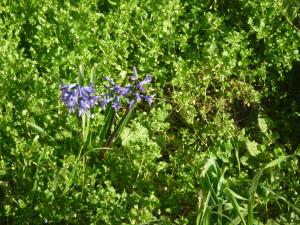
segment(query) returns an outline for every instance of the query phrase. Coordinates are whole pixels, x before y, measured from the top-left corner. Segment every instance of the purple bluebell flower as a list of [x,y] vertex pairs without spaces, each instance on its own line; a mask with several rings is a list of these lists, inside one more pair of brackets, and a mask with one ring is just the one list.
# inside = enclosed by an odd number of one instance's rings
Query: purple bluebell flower
[[153,103],[153,98],[155,95],[156,94],[152,95],[147,96],[146,94],[146,96],[142,96],[142,100],[143,99],[148,102],[148,103],[151,108],[152,101]]
[[[114,99],[112,106],[116,112],[117,111],[121,108],[121,97],[126,98],[131,94],[133,86],[130,84],[127,86],[123,87],[119,85],[116,84],[111,78],[105,77],[105,81],[106,79],[108,81],[110,85],[108,85],[104,84],[105,88],[110,91],[109,92],[107,95]],[[105,108],[107,103],[106,104],[105,100],[99,103],[102,105],[102,109],[104,109]]]
[[80,95],[82,98],[87,99],[89,98],[92,93],[93,95],[95,91],[94,90],[92,82],[89,86],[87,86],[79,87]]
[[114,90],[115,90],[116,93],[120,96],[125,96],[131,93],[132,87],[132,85],[129,85],[125,87],[123,87],[116,85]]
[[112,101],[114,99],[108,95],[103,94],[99,96],[98,102],[100,103],[102,110],[105,110],[108,103]]
[[74,110],[78,109],[79,116],[80,116],[84,113],[88,112],[89,109],[93,108],[96,104],[98,100],[98,97],[93,95],[95,91],[94,92],[93,83],[88,86],[84,86],[82,87],[77,84],[73,84],[67,85],[64,84],[60,86],[61,92],[61,99],[68,108],[70,113],[76,111]]
[[111,103],[111,107],[116,111],[120,110],[122,106],[122,102],[127,102],[129,110],[133,108],[135,103],[143,100],[144,101],[148,102],[149,106],[153,105],[152,104],[154,95],[147,95],[144,85],[151,82],[152,78],[148,73],[143,81],[138,81],[138,73],[136,67],[133,67],[133,74],[130,78],[131,83],[126,86],[121,86],[117,84],[114,80],[108,77],[105,77],[105,80],[109,83],[104,85],[108,92],[107,94],[103,94],[99,96],[95,95],[94,85],[92,83],[87,86],[81,86],[75,83],[68,85],[64,84],[60,86],[61,92],[61,99],[67,108],[69,108],[69,112],[73,112],[78,111],[79,116],[80,116],[86,113],[89,114],[89,110],[96,106],[100,105],[102,110],[105,110],[108,104]]
[[130,100],[130,99],[128,100],[129,104],[129,108],[132,108],[134,103],[143,100],[147,102],[148,102],[149,106],[151,107],[153,101],[153,97],[156,95],[146,95],[146,91],[145,90],[144,85],[151,82],[152,80],[151,75],[149,74],[146,75],[145,79],[139,82],[137,81],[138,79],[138,75],[136,67],[133,67],[133,72],[134,74],[130,78],[132,82],[133,87],[132,88],[134,92],[133,97],[134,98]]
[[80,116],[85,113],[88,112],[88,111],[90,107],[90,106],[89,102],[82,99],[83,100],[80,100],[79,104],[79,108],[78,113],[79,111],[79,116]]
[[145,79],[138,83],[137,86],[139,90],[143,93],[145,93],[145,89],[144,89],[143,85],[151,82],[152,79],[150,75],[148,74],[147,74]]
[[73,83],[69,85],[62,84],[61,86],[61,90],[65,92],[70,92],[71,90],[72,89],[77,87],[79,85],[75,83]]
[[90,103],[90,108],[92,108],[98,104],[99,100],[99,96],[89,96],[88,99],[89,105]]
[[120,97],[121,96],[116,96],[116,98],[113,102],[112,104],[112,108],[116,111],[117,111],[121,108]]
[[134,97],[135,100],[137,101],[141,100],[141,95],[137,92],[135,92]]
[[106,97],[110,97],[110,101],[112,101],[112,106],[116,112],[117,111],[121,108],[122,105],[121,100],[124,99],[128,104],[129,110],[133,107],[135,103],[140,101],[142,100],[147,101],[150,107],[153,101],[153,96],[149,95],[146,94],[146,91],[144,85],[150,83],[152,79],[150,74],[146,75],[145,79],[138,81],[138,73],[136,67],[133,67],[133,74],[130,78],[130,84],[126,86],[121,86],[117,84],[114,80],[108,77],[104,77],[107,82],[108,80],[108,84],[104,84],[104,87],[108,90],[108,94],[105,95],[105,98],[102,96],[99,102],[101,105],[102,109],[105,109],[107,102]]
[[61,85],[60,90],[61,88],[61,99],[64,103],[69,109],[70,112],[74,112],[77,104],[78,104],[78,97],[77,84],[71,84],[69,85]]
[[108,77],[104,77],[106,81],[107,80],[110,84],[110,86],[106,84],[104,84],[104,87],[110,91],[111,91],[111,92],[115,90],[116,86],[117,86],[113,80]]
[[108,77],[104,77],[106,81],[107,80],[112,86],[115,86],[115,82],[110,78]]
[[128,101],[129,105],[129,110],[132,109],[136,101],[133,99]]

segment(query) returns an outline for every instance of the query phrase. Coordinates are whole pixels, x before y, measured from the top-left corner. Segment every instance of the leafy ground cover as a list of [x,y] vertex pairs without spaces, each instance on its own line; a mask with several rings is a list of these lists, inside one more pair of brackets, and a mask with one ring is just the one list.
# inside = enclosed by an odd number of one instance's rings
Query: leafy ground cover
[[[298,0],[246,0],[242,1],[208,0],[166,0],[159,3],[153,0],[140,1],[134,0],[94,0],[90,1],[24,0],[18,1],[2,0],[0,4],[0,150],[0,224],[7,224],[197,224],[300,224],[300,173],[299,169],[300,139],[300,6]],[[146,74],[151,73],[151,83],[147,81],[147,88],[151,93],[151,100],[145,96],[143,101],[135,105],[128,115],[127,110],[113,111],[118,101],[108,103],[108,110],[93,109],[91,117],[86,114],[70,114],[64,103],[71,104],[67,97],[61,99],[63,89],[68,95],[74,91],[62,85],[77,83],[89,94],[106,92],[107,76],[121,86],[110,88],[118,93],[134,73],[135,65],[142,80]],[[88,103],[87,111],[95,105]],[[86,86],[90,80],[94,86]]]

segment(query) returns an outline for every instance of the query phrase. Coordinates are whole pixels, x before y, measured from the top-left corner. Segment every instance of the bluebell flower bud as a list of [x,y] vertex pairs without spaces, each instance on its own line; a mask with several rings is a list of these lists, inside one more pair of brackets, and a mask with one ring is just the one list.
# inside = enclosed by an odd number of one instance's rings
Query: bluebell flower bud
[[121,96],[116,96],[116,98],[113,102],[112,104],[112,108],[116,111],[117,111],[121,108],[120,97]]
[[138,75],[136,67],[134,65],[133,70],[133,76],[130,77],[131,80],[134,81],[138,79]]
[[134,100],[130,100],[128,101],[129,105],[129,109],[130,111],[133,107],[136,101],[133,99]]

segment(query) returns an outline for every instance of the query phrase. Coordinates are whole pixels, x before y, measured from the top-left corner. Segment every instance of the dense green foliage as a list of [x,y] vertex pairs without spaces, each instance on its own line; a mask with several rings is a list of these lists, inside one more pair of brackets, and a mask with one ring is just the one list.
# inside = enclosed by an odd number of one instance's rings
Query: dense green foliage
[[[49,0],[1,0],[0,5],[0,179],[0,224],[231,224],[300,224],[300,172],[299,167],[300,135],[300,5],[298,0],[201,0],[167,0],[159,2],[152,0],[93,0],[69,1]],[[123,132],[116,146],[105,151],[106,157],[97,157],[103,153],[103,149],[86,147],[79,158],[79,139],[80,129],[75,116],[69,114],[60,101],[59,84],[76,82],[80,63],[89,72],[95,64],[97,89],[103,89],[103,76],[107,75],[119,81],[132,73],[132,66],[137,66],[141,75],[150,72],[153,77],[156,96],[152,109],[146,104],[140,104]],[[90,129],[96,133],[99,126],[105,122],[102,114],[95,114]]]

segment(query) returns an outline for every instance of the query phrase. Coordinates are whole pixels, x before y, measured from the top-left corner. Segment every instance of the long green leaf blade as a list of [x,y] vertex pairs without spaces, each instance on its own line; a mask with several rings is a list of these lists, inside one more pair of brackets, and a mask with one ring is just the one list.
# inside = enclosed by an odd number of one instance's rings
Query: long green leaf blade
[[50,140],[55,142],[55,139],[47,133],[44,129],[37,125],[33,123],[29,122],[25,123],[30,127],[32,128],[39,133],[44,136],[50,138]]
[[253,225],[254,221],[254,213],[253,215],[254,207],[254,196],[258,186],[260,178],[264,170],[278,165],[279,164],[284,161],[291,156],[284,156],[272,161],[265,166],[256,173],[253,179],[252,184],[249,190],[248,207],[248,225]]

